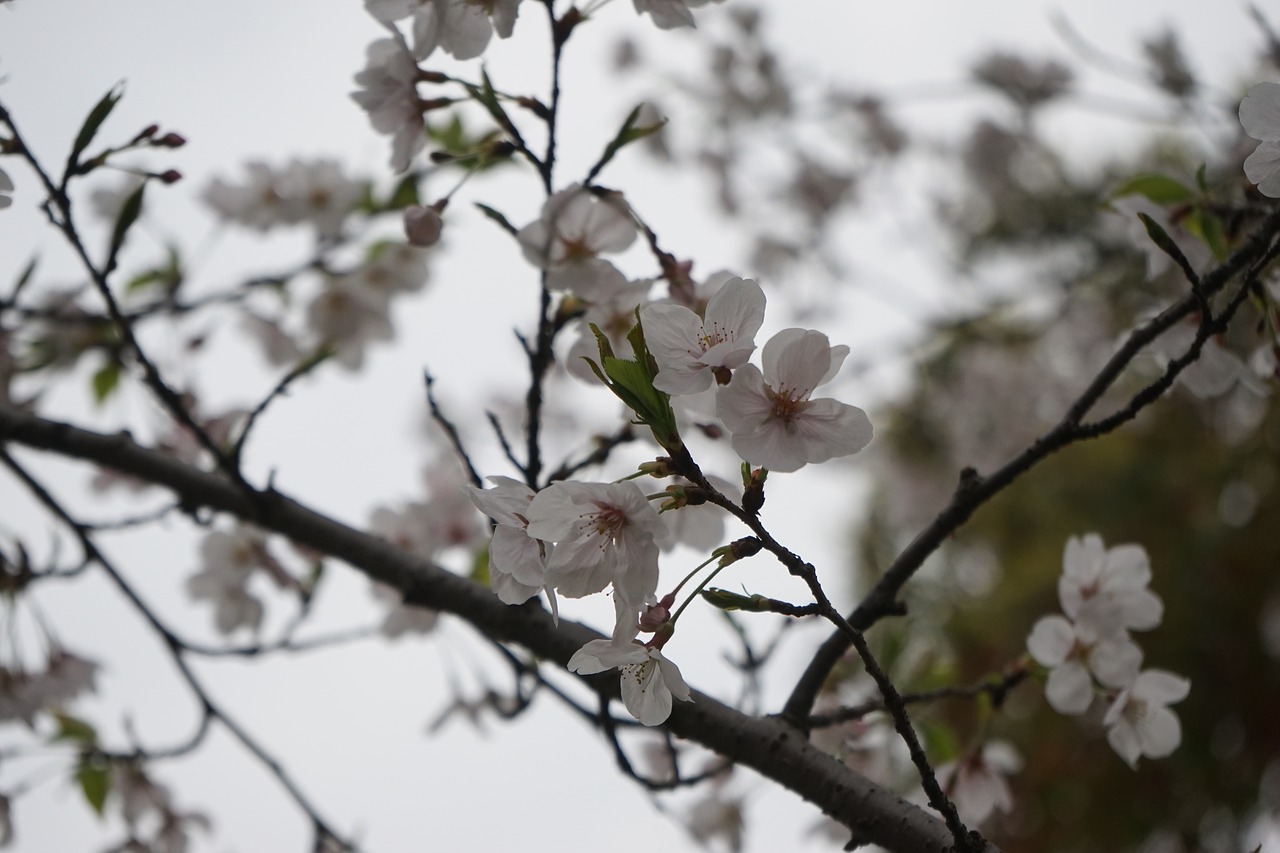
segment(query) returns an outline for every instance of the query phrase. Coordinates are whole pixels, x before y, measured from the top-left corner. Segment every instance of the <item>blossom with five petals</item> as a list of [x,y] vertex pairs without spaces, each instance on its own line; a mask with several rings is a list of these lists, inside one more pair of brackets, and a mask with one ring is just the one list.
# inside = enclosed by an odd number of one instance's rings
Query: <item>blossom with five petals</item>
[[1063,574],[1059,580],[1059,595],[1063,610],[1078,626],[1083,626],[1099,637],[1114,637],[1126,630],[1148,630],[1160,624],[1164,608],[1158,597],[1147,588],[1152,576],[1147,554],[1140,545],[1124,544],[1107,550],[1099,534],[1091,533],[1081,538],[1071,536],[1066,545]]
[[572,656],[568,664],[569,670],[584,675],[597,673],[616,668],[621,670],[621,692],[624,706],[642,725],[655,726],[665,722],[671,713],[673,697],[685,701],[691,701],[691,693],[677,666],[662,654],[659,646],[667,639],[660,634],[646,646],[634,640],[639,629],[636,609],[624,600],[615,596],[617,620],[612,637],[608,640],[600,639],[589,641]]
[[666,535],[665,525],[637,485],[630,481],[610,484],[570,482],[553,483],[535,496],[528,507],[527,535],[557,544],[547,563],[546,581],[566,597],[579,598],[602,590],[612,582],[616,597],[636,608],[654,600],[657,588],[659,550],[656,541]]
[[718,370],[727,380],[728,372],[745,364],[755,348],[754,336],[764,322],[765,296],[756,281],[734,277],[724,284],[709,300],[703,318],[685,306],[673,304],[652,304],[641,311],[646,344],[660,368],[653,382],[655,388],[672,395],[695,394],[709,389]]
[[1103,722],[1108,727],[1107,738],[1111,746],[1132,769],[1140,757],[1162,758],[1172,754],[1182,740],[1180,722],[1168,706],[1182,700],[1189,694],[1190,681],[1167,671],[1147,670],[1140,673],[1128,688],[1120,692],[1108,710]]
[[747,462],[780,472],[791,472],[809,464],[859,452],[872,438],[872,426],[863,410],[829,398],[809,399],[814,389],[834,377],[849,351],[847,346],[831,347],[825,334],[792,327],[777,334],[762,348],[763,371],[748,363],[736,370],[729,385],[718,390],[717,413],[732,434],[732,447]]
[[1022,766],[1022,758],[1010,743],[995,739],[984,744],[982,748],[957,764],[950,763],[938,768],[936,775],[939,784],[953,801],[962,819],[969,824],[982,824],[994,811],[1009,812],[1013,805],[1011,792],[1005,777],[1020,770]]
[[1079,715],[1087,710],[1094,696],[1093,677],[1108,688],[1122,688],[1131,684],[1142,663],[1142,650],[1124,634],[1098,639],[1089,630],[1073,624],[1059,614],[1041,618],[1035,625],[1027,640],[1028,650],[1039,663],[1052,669],[1045,686],[1046,697],[1054,710],[1066,715]]
[[635,241],[637,230],[625,203],[617,193],[601,198],[580,185],[574,184],[554,194],[543,206],[540,218],[518,231],[517,239],[525,257],[536,266],[549,272],[547,285],[554,290],[567,290],[590,302],[600,301],[601,295],[611,289],[625,285],[626,279],[608,262],[597,256],[624,251]]

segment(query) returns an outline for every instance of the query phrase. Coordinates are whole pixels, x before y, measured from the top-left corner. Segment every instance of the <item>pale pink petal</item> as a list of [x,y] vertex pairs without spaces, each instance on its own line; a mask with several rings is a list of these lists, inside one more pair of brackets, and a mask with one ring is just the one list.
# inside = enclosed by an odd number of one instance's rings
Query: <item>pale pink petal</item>
[[1084,713],[1092,702],[1093,694],[1092,681],[1086,668],[1076,661],[1068,661],[1051,672],[1046,684],[1046,697],[1052,707],[1060,713],[1067,715],[1076,715]]
[[1251,87],[1241,103],[1239,110],[1239,120],[1249,136],[1262,141],[1280,141],[1280,83],[1264,82]]
[[1040,618],[1034,626],[1027,640],[1028,650],[1035,660],[1044,666],[1057,667],[1065,662],[1075,643],[1075,633],[1070,623],[1063,616],[1053,615]]

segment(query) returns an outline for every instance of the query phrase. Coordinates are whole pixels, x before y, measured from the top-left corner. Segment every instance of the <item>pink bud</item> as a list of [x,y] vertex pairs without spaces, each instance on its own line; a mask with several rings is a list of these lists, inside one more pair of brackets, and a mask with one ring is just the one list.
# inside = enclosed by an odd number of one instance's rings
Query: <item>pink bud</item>
[[658,631],[661,626],[667,622],[670,617],[670,609],[674,602],[674,594],[668,594],[657,604],[646,607],[639,617],[639,628],[641,632],[650,633]]
[[155,176],[165,184],[173,184],[181,180],[183,176],[180,172],[174,169],[170,169]]
[[405,234],[409,243],[415,246],[426,248],[435,245],[439,240],[443,225],[442,218],[436,210],[416,205],[411,205],[404,210],[403,218]]
[[187,143],[185,137],[175,132],[169,132],[153,143],[158,146],[170,148],[178,148],[183,146]]

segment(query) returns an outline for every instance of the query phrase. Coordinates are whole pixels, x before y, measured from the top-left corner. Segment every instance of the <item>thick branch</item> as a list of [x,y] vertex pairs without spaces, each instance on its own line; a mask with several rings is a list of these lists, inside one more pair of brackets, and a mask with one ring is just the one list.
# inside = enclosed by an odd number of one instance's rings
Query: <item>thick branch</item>
[[[487,589],[312,510],[280,494],[247,495],[240,486],[140,446],[125,435],[103,435],[0,406],[0,442],[16,443],[107,466],[174,491],[184,505],[227,512],[345,561],[370,577],[399,589],[408,602],[454,614],[493,639],[521,645],[540,658],[564,666],[577,648],[601,635],[579,623],[562,621],[557,629],[548,614],[536,604],[505,606]],[[691,703],[678,702],[666,726],[675,735],[702,745],[741,765],[747,766],[807,799],[850,829],[855,840],[902,851],[950,851],[953,837],[943,822],[930,813],[899,798],[808,743],[804,735],[780,719],[750,717],[698,692]],[[607,673],[584,679],[599,695],[612,698],[618,693],[618,678]],[[996,850],[987,843],[982,851]]]

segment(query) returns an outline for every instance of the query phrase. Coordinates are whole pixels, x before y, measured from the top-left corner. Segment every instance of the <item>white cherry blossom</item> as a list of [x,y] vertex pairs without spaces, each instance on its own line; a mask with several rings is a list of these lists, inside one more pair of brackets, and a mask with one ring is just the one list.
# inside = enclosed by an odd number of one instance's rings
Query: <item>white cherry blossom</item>
[[243,525],[237,525],[229,530],[213,530],[202,540],[200,550],[203,567],[187,581],[187,589],[194,599],[209,599],[214,605],[215,626],[221,634],[230,634],[243,626],[257,632],[264,614],[263,603],[248,591],[249,580],[257,569],[267,569],[273,573],[283,571],[267,551],[265,534],[255,528]]
[[711,0],[633,0],[637,13],[650,15],[655,25],[662,29],[670,29],[696,26],[694,18],[690,10],[707,4]]
[[762,348],[763,373],[752,364],[737,368],[729,385],[717,391],[717,413],[732,434],[732,447],[746,461],[780,472],[792,472],[806,465],[856,453],[870,443],[872,427],[864,411],[829,398],[809,399],[814,389],[834,377],[849,351],[847,346],[831,347],[825,334],[794,328],[778,333]]
[[525,483],[507,477],[496,476],[487,478],[496,488],[486,490],[469,487],[470,498],[477,508],[496,522],[489,548],[489,570],[490,586],[503,602],[509,604],[522,604],[546,586],[554,612],[555,605],[554,591],[546,584],[547,561],[554,549],[554,544],[533,538],[527,531],[529,508],[535,494]]
[[[278,225],[311,224],[321,238],[332,238],[338,234],[345,219],[359,204],[365,192],[365,183],[346,177],[338,161],[329,159],[303,160],[294,158],[281,170],[261,162],[246,163],[247,180],[242,184],[215,178],[203,192],[203,201],[224,220],[264,232]],[[99,198],[98,205],[108,206],[111,201]]]
[[660,367],[653,387],[672,395],[694,394],[710,388],[717,371],[729,371],[745,365],[755,348],[754,337],[764,320],[765,296],[756,281],[735,277],[724,284],[708,301],[703,318],[684,306],[672,304],[656,304],[648,306],[641,312],[646,344]]
[[375,132],[392,136],[393,151],[390,165],[397,172],[405,171],[415,155],[423,149],[426,143],[422,103],[416,89],[419,71],[416,61],[403,40],[398,35],[394,38],[377,39],[368,46],[366,65],[354,78],[359,89],[350,95],[368,114]]
[[1128,688],[1120,692],[1108,710],[1103,722],[1108,727],[1107,738],[1111,746],[1131,768],[1135,768],[1139,757],[1162,758],[1171,754],[1181,742],[1181,728],[1178,717],[1167,707],[1184,699],[1189,694],[1190,682],[1186,679],[1162,670],[1146,670],[1139,674]]
[[655,599],[658,578],[658,540],[665,535],[665,526],[638,486],[631,481],[611,484],[599,483],[557,482],[539,492],[529,505],[527,533],[534,538],[558,543],[547,564],[546,581],[566,597],[579,598],[602,590],[612,582],[616,597],[637,608]]
[[636,609],[615,595],[616,623],[612,638],[589,641],[572,656],[568,664],[569,670],[586,676],[615,668],[620,670],[622,700],[629,713],[644,725],[653,726],[662,724],[670,715],[673,698],[691,702],[691,693],[677,666],[662,654],[658,637],[648,645],[639,644],[634,639],[639,630]]
[[609,262],[597,257],[601,254],[623,252],[635,241],[637,230],[625,202],[615,193],[601,199],[577,183],[551,196],[543,206],[540,218],[519,230],[518,241],[525,257],[536,266],[549,271],[548,284],[553,290],[569,291],[591,303],[601,301],[609,290],[625,285],[626,279]]
[[419,60],[425,59],[438,47],[460,60],[476,58],[483,53],[495,31],[503,38],[511,37],[521,0],[365,0],[366,8],[374,18],[384,23],[391,23],[413,15],[414,55]]
[[1243,163],[1246,175],[1264,195],[1274,198],[1280,197],[1280,83],[1264,82],[1251,87],[1239,107],[1239,119],[1247,134],[1262,143]]
[[1099,534],[1091,533],[1081,538],[1072,536],[1067,543],[1064,556],[1064,570],[1059,582],[1059,597],[1064,611],[1074,622],[1100,637],[1115,636],[1125,630],[1148,630],[1157,626],[1163,615],[1163,606],[1159,598],[1147,588],[1151,575],[1148,557],[1144,549],[1134,544],[1125,544],[1106,550]]
[[1013,801],[1006,777],[1022,769],[1022,760],[1016,749],[1006,741],[996,740],[985,743],[982,749],[957,764],[950,763],[938,768],[936,775],[939,784],[952,800],[962,820],[971,825],[981,824],[995,811],[1008,812],[1012,809]]
[[1061,615],[1045,616],[1037,622],[1027,640],[1028,650],[1037,661],[1052,670],[1046,683],[1046,697],[1054,710],[1066,715],[1084,714],[1092,702],[1094,694],[1093,677],[1107,687],[1122,688],[1130,684],[1137,674],[1142,662],[1142,650],[1124,634],[1099,640],[1087,630],[1083,632]]
[[366,286],[358,275],[345,275],[331,279],[310,304],[307,314],[308,324],[320,341],[334,348],[336,361],[351,370],[359,370],[363,364],[366,346],[375,341],[389,341],[395,336],[389,314],[389,305],[386,295]]

